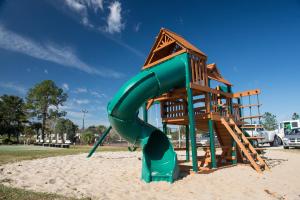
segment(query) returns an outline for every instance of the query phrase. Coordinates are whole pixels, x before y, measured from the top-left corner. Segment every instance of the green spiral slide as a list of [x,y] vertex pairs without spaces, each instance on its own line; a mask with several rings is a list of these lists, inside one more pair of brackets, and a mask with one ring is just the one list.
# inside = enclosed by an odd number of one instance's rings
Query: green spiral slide
[[173,89],[178,88],[185,87],[186,73],[186,67],[188,67],[188,53],[184,53],[142,71],[127,82],[123,86],[112,99],[108,105],[108,117],[111,125],[124,139],[133,144],[141,146],[143,154],[142,163],[142,178],[145,182],[158,181],[165,181],[172,182],[177,178],[179,171],[177,161],[177,156],[172,145],[166,135],[157,128],[139,119],[137,115],[139,108],[149,99],[160,95]]

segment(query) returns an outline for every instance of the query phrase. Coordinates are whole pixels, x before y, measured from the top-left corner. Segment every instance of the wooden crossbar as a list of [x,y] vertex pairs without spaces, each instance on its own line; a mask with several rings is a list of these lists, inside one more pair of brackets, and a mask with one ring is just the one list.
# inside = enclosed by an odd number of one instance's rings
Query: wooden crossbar
[[259,118],[263,117],[263,115],[257,115],[255,116],[249,116],[239,118],[242,120],[248,119]]
[[258,107],[263,105],[261,104],[250,104],[246,105],[241,105],[238,107],[243,108],[254,107]]

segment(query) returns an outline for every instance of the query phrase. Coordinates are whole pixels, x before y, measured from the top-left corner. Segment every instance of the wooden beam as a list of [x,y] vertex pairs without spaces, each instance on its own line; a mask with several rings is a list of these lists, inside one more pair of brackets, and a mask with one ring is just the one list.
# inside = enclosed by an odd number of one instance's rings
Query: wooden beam
[[240,105],[239,108],[243,108],[254,107],[258,107],[263,105],[261,104],[250,104],[246,105]]
[[155,49],[154,49],[153,53],[155,53],[160,50],[166,47],[167,46],[168,46],[175,43],[174,39],[173,41],[162,44],[161,46]]
[[154,102],[154,99],[153,98],[151,99],[147,102],[146,108],[148,111]]
[[163,58],[151,63],[144,66],[143,66],[142,70],[143,68],[143,70],[148,68],[153,67],[153,66],[158,64],[169,59],[185,52],[187,51],[184,49],[183,49],[179,51]]
[[258,89],[254,89],[256,90],[251,90],[235,93],[233,94],[233,98],[237,98],[241,97],[254,95],[259,94],[262,92]]
[[239,118],[242,120],[248,119],[259,118],[263,117],[263,115],[258,115],[256,116],[249,116]]
[[230,93],[223,92],[219,90],[213,89],[207,86],[202,86],[197,84],[191,83],[190,82],[190,87],[193,89],[209,93],[218,94],[224,96],[228,98],[233,98],[233,95]]

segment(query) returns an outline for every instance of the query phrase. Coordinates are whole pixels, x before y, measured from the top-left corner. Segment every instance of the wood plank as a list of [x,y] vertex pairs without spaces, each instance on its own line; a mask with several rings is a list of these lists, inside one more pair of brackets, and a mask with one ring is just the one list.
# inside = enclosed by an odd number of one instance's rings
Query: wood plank
[[263,117],[263,115],[257,115],[255,116],[249,116],[239,118],[242,120],[248,119],[259,118]]
[[241,97],[254,95],[259,94],[262,92],[258,89],[254,89],[256,90],[251,90],[235,93],[233,94],[233,98],[237,98]]
[[254,167],[257,172],[262,172],[261,169],[252,157],[246,148],[242,143],[237,136],[233,131],[225,119],[222,119],[223,126],[224,125],[227,129],[228,131],[236,142],[241,150],[242,150],[244,154],[250,162],[253,167]]
[[179,51],[163,58],[151,63],[144,66],[143,66],[142,70],[143,68],[143,70],[154,66],[162,62],[172,58],[173,57],[177,56],[178,55],[186,52],[186,49],[183,49]]
[[[256,149],[251,145],[249,141],[239,128],[236,124],[234,127],[237,132],[240,133],[243,141],[249,143],[249,148],[252,153],[257,153]],[[264,161],[258,154],[257,157],[257,158],[260,163],[260,164],[264,164],[265,166],[265,170],[269,170],[269,168]],[[233,121],[231,118],[230,121]]]
[[258,107],[263,105],[261,104],[250,104],[246,105],[240,105],[239,108],[243,108],[254,107]]
[[193,89],[209,93],[218,94],[229,98],[233,98],[233,94],[229,93],[227,93],[211,88],[207,86],[202,86],[197,84],[191,83],[190,82],[190,87]]
[[253,140],[264,139],[265,137],[252,136],[250,137],[245,137],[249,140]]
[[169,42],[167,42],[163,44],[159,47],[155,49],[154,49],[153,53],[155,53],[166,47],[175,43],[174,39],[173,41]]
[[146,110],[149,110],[153,103],[154,103],[154,99],[153,98],[149,100],[148,101],[146,106]]

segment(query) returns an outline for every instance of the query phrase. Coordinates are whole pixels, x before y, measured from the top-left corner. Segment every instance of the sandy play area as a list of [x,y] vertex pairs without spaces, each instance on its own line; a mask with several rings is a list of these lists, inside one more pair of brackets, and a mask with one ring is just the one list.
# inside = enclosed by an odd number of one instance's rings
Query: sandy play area
[[[173,199],[183,199],[187,200],[198,199],[300,199],[300,175],[299,171],[300,163],[300,150],[277,150],[272,149],[267,151],[266,155],[269,159],[268,161],[271,166],[271,171],[260,174],[256,173],[251,167],[242,165],[221,169],[209,174],[186,175],[182,174],[183,177],[172,184],[162,182],[146,184],[140,180],[141,164],[139,152],[104,152],[98,153],[90,159],[86,159],[86,154],[40,159],[30,161],[26,161],[0,166],[0,182],[5,185],[22,188],[30,190],[54,193],[75,197],[90,197],[94,199],[164,199],[168,200]],[[184,159],[183,155],[179,153],[179,159]]]

